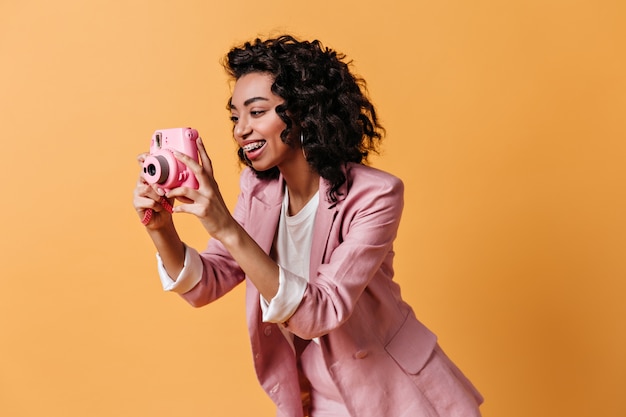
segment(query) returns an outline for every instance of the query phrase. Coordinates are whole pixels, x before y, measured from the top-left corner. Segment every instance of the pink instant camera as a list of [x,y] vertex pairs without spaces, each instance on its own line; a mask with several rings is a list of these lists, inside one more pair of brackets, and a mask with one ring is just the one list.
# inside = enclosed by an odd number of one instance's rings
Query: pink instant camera
[[145,160],[143,164],[143,178],[150,184],[157,184],[166,191],[182,186],[198,189],[198,184],[197,179],[185,164],[176,159],[172,151],[177,151],[187,155],[198,162],[198,154],[196,142],[198,135],[197,130],[188,127],[157,130],[153,133],[150,148],[150,154]]

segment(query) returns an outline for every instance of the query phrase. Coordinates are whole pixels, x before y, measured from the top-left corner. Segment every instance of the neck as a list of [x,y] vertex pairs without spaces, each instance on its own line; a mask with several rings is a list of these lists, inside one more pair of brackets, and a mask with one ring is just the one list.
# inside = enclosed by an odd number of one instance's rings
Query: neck
[[313,196],[318,191],[320,178],[318,174],[313,171],[305,160],[304,165],[291,167],[293,169],[281,170],[284,179],[289,193],[289,214],[293,215],[299,212]]

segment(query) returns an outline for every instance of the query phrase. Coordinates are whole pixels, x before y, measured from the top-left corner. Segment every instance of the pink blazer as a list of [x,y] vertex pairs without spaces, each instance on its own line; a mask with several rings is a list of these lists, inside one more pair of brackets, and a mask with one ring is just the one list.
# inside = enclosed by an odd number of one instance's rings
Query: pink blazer
[[[309,283],[300,306],[284,326],[294,334],[304,339],[318,338],[329,372],[353,415],[361,417],[419,416],[419,392],[411,378],[421,370],[437,344],[436,336],[417,320],[410,306],[402,300],[399,287],[393,280],[393,242],[396,236],[403,207],[403,184],[399,179],[387,173],[358,164],[349,164],[345,171],[347,180],[341,188],[336,203],[326,199],[328,184],[322,179],[320,183],[320,203],[316,214],[311,254]],[[277,416],[301,417],[302,409],[298,377],[293,351],[276,324],[263,322],[259,302],[259,293],[219,242],[211,239],[201,255],[204,265],[203,277],[197,285],[183,296],[192,306],[201,306],[216,300],[242,282],[246,282],[247,321],[255,369],[261,385],[277,406]],[[233,215],[262,248],[269,254],[277,227],[283,195],[283,180],[260,181],[247,168],[241,175],[241,192]]]

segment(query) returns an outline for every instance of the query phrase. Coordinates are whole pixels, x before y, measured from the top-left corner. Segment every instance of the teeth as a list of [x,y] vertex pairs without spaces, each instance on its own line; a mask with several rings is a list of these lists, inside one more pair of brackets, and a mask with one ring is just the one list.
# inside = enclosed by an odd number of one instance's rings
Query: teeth
[[260,142],[256,142],[248,144],[242,147],[242,148],[245,152],[249,152],[257,149],[261,147],[265,144],[265,141],[258,141]]

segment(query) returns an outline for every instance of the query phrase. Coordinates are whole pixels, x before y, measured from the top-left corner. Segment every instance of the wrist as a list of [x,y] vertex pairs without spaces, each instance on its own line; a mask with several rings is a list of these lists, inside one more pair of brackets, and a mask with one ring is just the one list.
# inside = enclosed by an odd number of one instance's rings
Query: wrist
[[219,233],[212,235],[215,239],[221,242],[227,249],[231,248],[235,248],[239,246],[242,239],[242,232],[245,233],[244,231],[237,222],[233,222],[232,228],[225,228],[221,229]]
[[146,226],[146,230],[151,239],[156,243],[161,242],[174,242],[180,239],[174,225],[172,221],[168,222],[165,222],[157,226],[156,225],[151,227],[151,225]]

